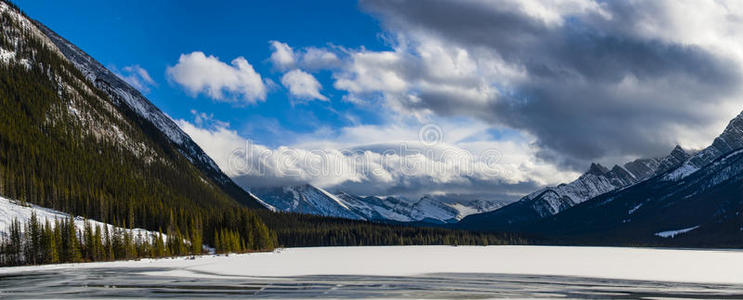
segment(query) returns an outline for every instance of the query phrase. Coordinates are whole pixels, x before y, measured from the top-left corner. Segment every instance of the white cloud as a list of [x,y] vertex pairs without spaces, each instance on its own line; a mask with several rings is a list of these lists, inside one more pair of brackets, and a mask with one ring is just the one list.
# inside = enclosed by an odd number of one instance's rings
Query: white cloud
[[[421,127],[418,123],[373,126],[365,125],[342,128],[336,135],[323,139],[314,134],[305,135],[297,144],[273,147],[257,144],[240,136],[225,123],[209,127],[199,126],[184,120],[176,120],[180,127],[194,139],[215,161],[223,171],[245,187],[271,186],[309,182],[320,187],[360,194],[399,195],[414,197],[432,193],[445,193],[468,194],[490,199],[515,199],[544,184],[552,184],[577,175],[571,172],[559,172],[555,166],[536,159],[536,151],[528,140],[488,140],[483,130],[488,127],[483,123],[468,124],[445,122],[440,128],[437,124]],[[421,128],[435,130],[433,143],[421,141]]]
[[143,68],[138,65],[134,65],[130,66],[127,66],[119,70],[114,67],[112,67],[113,72],[119,77],[136,89],[145,94],[150,92],[151,87],[156,86],[156,84],[147,71]]
[[300,53],[301,59],[301,66],[306,69],[310,70],[329,69],[334,68],[339,66],[341,61],[335,53],[326,49],[311,47],[307,47],[304,51]]
[[309,47],[297,50],[296,51],[286,43],[275,41],[269,41],[272,53],[269,59],[273,65],[277,70],[284,71],[296,68],[300,68],[311,71],[336,68],[340,65],[341,61],[337,54],[329,49],[325,48]]
[[383,92],[400,92],[405,91],[408,87],[408,82],[404,73],[406,63],[401,53],[389,51],[380,52],[366,51],[362,51],[351,53],[350,62],[344,66],[343,70],[334,74],[336,78],[334,85],[336,89],[348,91],[352,93]]
[[381,100],[384,107],[399,115],[415,115],[422,119],[434,114],[441,117],[462,116],[479,119],[497,127],[504,126],[532,135],[543,155],[579,171],[588,165],[590,160],[621,163],[613,158],[663,156],[677,143],[693,148],[708,144],[740,110],[743,46],[738,42],[743,36],[743,5],[738,1],[682,1],[502,0],[437,1],[424,6],[415,1],[362,0],[361,6],[380,18],[392,50],[378,51],[345,49],[340,68],[333,71],[334,88],[348,92],[343,98],[359,104]]
[[281,79],[281,83],[288,88],[291,95],[300,99],[311,100],[316,99],[326,101],[329,99],[322,95],[319,91],[322,87],[320,83],[310,74],[300,70],[296,69],[285,73]]
[[273,51],[270,57],[270,60],[277,69],[281,70],[285,70],[290,68],[294,66],[296,62],[295,55],[293,49],[286,43],[275,41],[269,41],[270,44]]
[[194,96],[200,93],[204,93],[211,98],[218,101],[250,103],[265,100],[266,96],[266,87],[261,77],[244,57],[235,58],[229,65],[221,61],[215,56],[206,56],[203,52],[197,51],[189,54],[181,54],[177,64],[167,68],[166,73],[172,80],[183,87]]

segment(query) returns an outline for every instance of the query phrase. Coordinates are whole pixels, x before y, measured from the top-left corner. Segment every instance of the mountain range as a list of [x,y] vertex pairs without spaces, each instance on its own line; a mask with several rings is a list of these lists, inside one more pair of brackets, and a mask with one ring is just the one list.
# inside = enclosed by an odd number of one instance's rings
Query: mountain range
[[539,236],[552,242],[591,244],[625,244],[719,246],[734,246],[743,243],[743,117],[742,113],[729,122],[721,135],[716,138],[710,146],[699,151],[687,151],[677,144],[667,156],[639,159],[609,168],[594,162],[583,175],[571,182],[539,189],[510,204],[484,201],[461,201],[451,198],[426,196],[415,202],[397,197],[357,196],[342,192],[333,194],[310,185],[281,187],[253,191],[271,209],[361,220],[441,224],[454,228],[479,231],[510,232]]
[[309,184],[289,186],[251,189],[251,191],[265,206],[271,210],[345,218],[349,219],[386,222],[417,222],[437,224],[455,223],[470,214],[490,211],[505,205],[501,202],[478,200],[465,200],[440,196],[425,196],[415,201],[401,197],[385,196],[360,196],[342,192],[335,194]]
[[575,180],[569,183],[556,186],[543,188],[525,196],[520,200],[492,212],[473,215],[461,221],[461,226],[470,228],[507,229],[518,224],[536,220],[557,214],[585,201],[605,193],[632,185],[679,166],[691,156],[678,145],[667,156],[659,158],[639,159],[627,163],[621,166],[615,165],[610,170],[599,164],[593,163],[585,173]]
[[[662,159],[651,175],[644,179],[614,188],[579,202],[555,214],[548,214],[507,222],[509,215],[503,212],[513,213],[516,209],[511,207],[527,207],[533,200],[527,196],[518,202],[493,212],[467,217],[457,225],[461,228],[484,230],[509,231],[541,235],[556,241],[604,244],[610,243],[629,244],[654,244],[688,246],[739,246],[743,241],[743,149],[743,112],[729,122],[722,134],[717,137],[709,147],[690,155],[677,146],[670,155]],[[591,177],[589,172],[569,185]]]

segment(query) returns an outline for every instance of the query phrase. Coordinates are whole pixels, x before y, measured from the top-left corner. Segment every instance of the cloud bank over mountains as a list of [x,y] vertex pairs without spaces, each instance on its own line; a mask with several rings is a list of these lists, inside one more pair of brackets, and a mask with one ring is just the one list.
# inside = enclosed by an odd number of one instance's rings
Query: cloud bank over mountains
[[[699,148],[709,143],[729,119],[741,112],[741,65],[743,53],[743,4],[735,1],[620,1],[478,0],[421,2],[409,0],[362,0],[359,7],[381,21],[388,49],[376,50],[329,45],[293,48],[288,42],[270,41],[270,62],[287,93],[306,102],[341,102],[377,112],[382,124],[351,124],[306,134],[299,141],[280,147],[268,147],[255,144],[228,125],[200,126],[181,119],[179,123],[225,170],[234,149],[256,149],[269,154],[266,177],[248,172],[230,174],[248,184],[286,183],[308,181],[324,187],[344,189],[362,194],[414,194],[433,190],[486,194],[497,198],[527,192],[537,186],[572,180],[594,160],[605,163],[620,162],[639,157],[661,156],[679,143],[686,148]],[[263,79],[243,57],[226,64],[215,57],[195,52],[182,55],[177,64],[167,71],[173,81],[192,94],[202,93],[218,101],[236,98],[243,102],[272,101]],[[481,168],[465,175],[443,167],[406,175],[403,157],[417,157],[428,165],[446,164],[443,159],[416,153],[384,152],[402,146],[421,147],[419,132],[426,124],[437,124],[446,137],[430,149],[458,149],[474,154],[490,149],[502,153],[497,173],[487,173]],[[347,166],[341,174],[313,174],[309,163],[291,163],[297,176],[288,176],[275,170],[293,156],[318,157],[317,149],[336,154],[325,160],[329,166]],[[363,172],[349,163],[362,158],[379,162],[375,172]],[[470,162],[474,166],[481,162],[475,154]]]

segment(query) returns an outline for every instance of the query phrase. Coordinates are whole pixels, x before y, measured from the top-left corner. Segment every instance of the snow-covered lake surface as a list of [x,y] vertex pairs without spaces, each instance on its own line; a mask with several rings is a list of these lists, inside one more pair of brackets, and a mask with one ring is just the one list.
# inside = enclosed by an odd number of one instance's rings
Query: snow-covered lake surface
[[571,298],[594,297],[608,293],[623,298],[684,297],[743,298],[743,251],[594,247],[496,246],[483,247],[473,246],[411,246],[407,247],[352,247],[292,248],[274,252],[221,256],[202,256],[192,260],[184,258],[28,267],[0,268],[0,298],[17,296],[21,298],[47,296],[39,292],[53,293],[55,298],[73,295],[93,297],[121,296],[130,293],[144,297],[173,296],[213,296],[318,297],[345,298],[368,297],[417,298],[443,298],[473,296],[518,297],[566,296]]

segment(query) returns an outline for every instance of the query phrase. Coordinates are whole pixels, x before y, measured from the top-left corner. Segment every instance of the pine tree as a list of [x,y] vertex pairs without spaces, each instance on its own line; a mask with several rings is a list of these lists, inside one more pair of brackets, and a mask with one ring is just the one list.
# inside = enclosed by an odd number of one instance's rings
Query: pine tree
[[93,257],[95,261],[100,261],[105,260],[104,257],[105,257],[104,252],[103,238],[101,234],[101,229],[100,225],[96,225],[98,226],[95,226],[95,232],[93,238],[93,242],[95,246],[94,249],[94,253]]
[[9,265],[19,265],[23,263],[22,256],[22,246],[21,225],[19,220],[15,219],[11,223],[9,230],[9,242],[7,245],[6,249],[8,257]]
[[47,252],[46,256],[45,263],[49,263],[53,264],[59,262],[58,249],[57,242],[57,238],[55,234],[55,230],[52,228],[51,224],[47,219],[45,223],[45,235],[48,241]]
[[55,219],[53,231],[54,243],[56,247],[56,251],[57,258],[56,262],[63,262],[65,258],[66,248],[65,250],[63,239],[63,223],[59,219]]
[[79,247],[79,243],[76,226],[75,225],[74,219],[70,214],[69,220],[67,224],[67,238],[68,242],[66,246],[68,247],[67,253],[66,262],[78,262],[81,260],[81,256]]
[[223,249],[220,238],[219,233],[216,229],[215,231],[214,236],[214,244],[215,252],[218,253],[222,253]]
[[104,225],[104,229],[105,249],[105,260],[111,261],[110,260],[115,260],[114,254],[113,245],[108,225]]
[[26,226],[26,230],[25,235],[26,239],[25,246],[25,259],[27,264],[39,264],[41,255],[41,227],[36,214],[34,210]]
[[86,260],[91,261],[95,261],[95,252],[96,252],[94,240],[94,233],[90,222],[86,220],[84,223],[84,230],[83,234],[84,246],[82,249],[83,256]]
[[201,254],[202,252],[202,246],[203,242],[202,238],[201,227],[196,225],[194,221],[193,223],[192,221],[190,231],[191,253],[194,254]]

